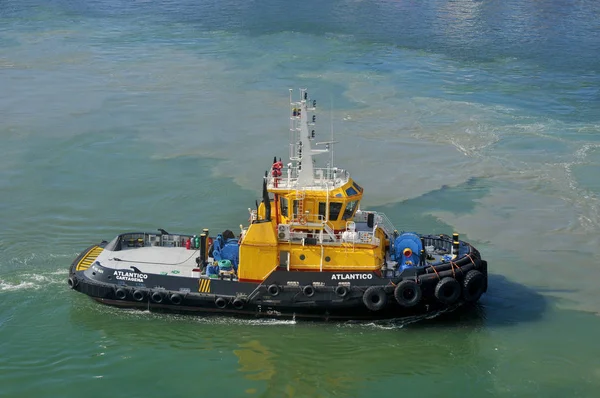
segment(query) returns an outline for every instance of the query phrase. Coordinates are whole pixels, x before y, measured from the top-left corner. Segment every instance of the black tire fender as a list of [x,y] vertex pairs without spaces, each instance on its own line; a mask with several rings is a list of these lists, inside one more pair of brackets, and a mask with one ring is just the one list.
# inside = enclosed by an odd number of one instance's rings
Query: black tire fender
[[72,277],[69,277],[67,282],[69,287],[72,289],[74,289],[76,288],[78,284],[78,279],[74,276],[70,276]]
[[484,274],[477,270],[472,270],[467,273],[463,282],[463,286],[462,295],[466,302],[474,302],[478,301],[481,296],[484,292],[485,288],[485,278]]
[[223,309],[226,307],[227,303],[227,301],[222,297],[217,297],[215,300],[215,304],[218,308]]
[[145,298],[145,294],[143,290],[135,290],[132,295],[133,299],[136,301],[140,302],[144,300]]
[[437,284],[435,288],[435,297],[442,303],[448,305],[454,304],[457,301],[461,294],[461,287],[459,282],[455,279],[451,277],[445,277],[440,280]]
[[182,295],[175,293],[170,296],[170,300],[172,304],[176,305],[180,305],[183,301]]
[[122,300],[126,299],[127,295],[127,290],[123,288],[117,288],[115,291],[115,296],[118,300]]
[[233,307],[238,310],[239,310],[243,309],[246,303],[246,301],[244,298],[240,297],[236,297],[233,301]]
[[385,307],[387,303],[387,296],[383,288],[376,286],[372,286],[367,289],[363,295],[363,302],[368,309],[372,311],[378,311]]
[[162,293],[158,291],[154,291],[151,295],[151,297],[152,301],[158,304],[162,303],[163,299],[163,295]]
[[315,290],[314,286],[310,285],[306,285],[302,290],[305,296],[310,297],[314,296],[315,292]]
[[421,288],[416,281],[412,280],[403,280],[398,284],[394,290],[394,296],[397,302],[403,307],[409,308],[414,306],[418,304],[421,300],[422,296],[422,292]]
[[270,295],[274,297],[278,295],[280,295],[279,294],[281,290],[279,286],[275,284],[271,284],[268,288],[267,291]]
[[346,286],[338,285],[334,290],[336,294],[337,295],[342,298],[347,296],[348,292],[348,288]]

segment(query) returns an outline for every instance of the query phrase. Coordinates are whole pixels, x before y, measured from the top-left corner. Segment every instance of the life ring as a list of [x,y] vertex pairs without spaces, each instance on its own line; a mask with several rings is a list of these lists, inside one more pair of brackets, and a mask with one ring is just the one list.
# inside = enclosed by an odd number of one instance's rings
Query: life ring
[[177,294],[172,294],[170,297],[170,299],[171,303],[175,305],[179,305],[182,303],[183,299],[181,295]]
[[396,287],[394,291],[394,296],[397,302],[403,307],[409,308],[414,306],[418,304],[422,297],[422,291],[419,285],[413,280],[402,280]]
[[298,222],[302,225],[306,225],[307,223],[307,217],[304,215],[299,215],[298,218]]
[[280,292],[280,288],[278,285],[274,284],[273,284],[269,286],[267,290],[268,292],[271,296],[277,296]]
[[140,302],[144,300],[145,296],[145,295],[144,291],[140,290],[135,290],[132,295],[133,299],[136,301]]
[[244,298],[240,297],[236,297],[233,301],[233,303],[232,303],[235,309],[242,310],[245,305],[246,301]]
[[68,280],[68,285],[71,289],[75,289],[76,285],[77,287],[78,282],[77,278],[73,277],[69,277]]
[[217,297],[215,300],[215,304],[218,308],[222,309],[226,307],[227,303],[227,301],[222,297]]
[[372,311],[378,311],[385,307],[387,303],[387,296],[385,292],[381,287],[377,286],[370,286],[365,292],[363,296],[363,302],[368,309]]
[[440,280],[437,284],[435,288],[435,297],[441,302],[448,305],[452,304],[456,302],[460,296],[461,292],[461,287],[458,281],[457,281],[451,277],[445,277]]
[[303,292],[305,296],[310,297],[314,296],[315,292],[315,290],[314,286],[310,285],[306,285],[303,289]]
[[337,295],[342,298],[346,296],[348,293],[348,289],[346,286],[338,285],[334,290]]
[[481,296],[484,292],[485,288],[485,276],[480,271],[476,270],[472,270],[467,273],[463,282],[463,286],[462,295],[466,302],[476,302]]
[[152,293],[151,297],[152,301],[158,304],[162,303],[163,299],[163,294],[160,292],[156,291]]
[[115,292],[115,297],[120,300],[124,300],[127,296],[127,292],[126,290],[122,288],[117,288]]

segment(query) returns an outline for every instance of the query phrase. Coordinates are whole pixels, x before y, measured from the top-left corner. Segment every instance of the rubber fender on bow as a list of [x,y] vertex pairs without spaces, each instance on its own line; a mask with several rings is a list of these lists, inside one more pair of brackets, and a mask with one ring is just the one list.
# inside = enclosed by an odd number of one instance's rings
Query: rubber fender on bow
[[463,288],[462,295],[465,301],[470,302],[476,302],[481,296],[484,292],[485,286],[485,276],[480,271],[476,270],[472,270],[467,273],[463,282]]
[[215,300],[215,304],[218,308],[222,309],[226,307],[227,303],[227,301],[222,297],[217,297]]
[[413,280],[402,280],[396,287],[394,291],[394,296],[397,302],[402,306],[407,308],[412,307],[416,305],[421,301],[422,295],[422,291],[420,286]]
[[163,295],[161,292],[157,291],[156,291],[152,293],[151,296],[152,301],[158,304],[162,303],[163,299]]
[[180,305],[182,303],[183,299],[181,295],[175,293],[170,296],[170,300],[172,304],[176,305]]
[[269,286],[267,290],[268,292],[271,296],[278,296],[281,290],[279,286],[275,284],[273,284]]
[[246,299],[242,297],[236,297],[233,301],[232,305],[233,303],[234,308],[239,310],[243,309],[246,303]]
[[372,311],[378,311],[385,307],[387,303],[387,296],[385,292],[381,287],[377,286],[370,286],[365,292],[363,296],[363,302],[368,309]]
[[339,285],[335,288],[335,292],[338,296],[343,298],[344,297],[348,294],[348,288],[345,286]]
[[78,285],[78,281],[76,277],[73,276],[68,278],[68,286],[72,289],[76,289],[74,288]]
[[435,288],[435,296],[440,302],[448,305],[453,304],[457,301],[460,296],[461,292],[461,287],[458,281],[450,277],[445,277],[438,282]]
[[[437,282],[440,278],[452,277],[456,274],[456,270],[452,270],[452,268],[440,272],[441,266],[434,266],[437,273],[433,272],[423,274],[419,276],[421,284]],[[465,265],[460,267],[461,271],[465,274],[476,267],[470,262]],[[433,267],[428,268],[433,270]]]
[[145,298],[145,294],[143,290],[135,290],[132,295],[133,299],[136,301],[140,302],[144,300]]
[[115,297],[120,300],[124,300],[127,296],[127,292],[126,290],[122,288],[119,288],[115,290]]
[[302,289],[305,296],[310,297],[314,296],[315,292],[315,290],[314,286],[310,285],[307,285]]

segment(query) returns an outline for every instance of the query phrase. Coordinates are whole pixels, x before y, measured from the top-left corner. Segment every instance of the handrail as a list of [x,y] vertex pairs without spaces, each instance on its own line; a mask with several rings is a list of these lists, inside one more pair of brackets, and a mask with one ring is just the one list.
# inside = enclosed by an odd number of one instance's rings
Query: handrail
[[[396,230],[395,226],[393,224],[390,220],[384,213],[378,212],[374,212],[375,214],[375,221],[378,225],[382,226],[382,229],[389,235],[387,236],[392,236],[394,231]],[[379,216],[380,221],[376,220]]]
[[334,230],[333,230],[329,224],[330,223],[324,223],[323,228],[324,230],[334,242],[337,241],[337,237]]
[[267,185],[269,189],[297,189],[316,190],[327,189],[333,182],[333,186],[346,184],[350,178],[348,171],[342,169],[322,168],[315,168],[313,176],[313,183],[309,186],[302,186],[298,185],[298,169],[293,167],[291,168],[285,168],[281,170],[281,174],[278,176],[273,176],[273,168],[266,178],[267,180]]

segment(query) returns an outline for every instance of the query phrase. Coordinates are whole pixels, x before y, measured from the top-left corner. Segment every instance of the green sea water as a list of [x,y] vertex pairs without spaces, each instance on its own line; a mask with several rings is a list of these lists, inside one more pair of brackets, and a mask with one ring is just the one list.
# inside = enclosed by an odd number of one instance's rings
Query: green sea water
[[[596,397],[600,395],[600,337],[599,201],[600,66],[599,7],[594,1],[562,2],[425,1],[421,2],[363,1],[306,2],[292,7],[281,2],[199,1],[4,1],[0,1],[0,397],[399,397]],[[312,322],[167,315],[105,307],[67,288],[68,265],[83,248],[126,231],[166,229],[171,232],[196,233],[207,227],[216,232],[247,224],[249,210],[260,195],[261,177],[274,157],[288,154],[288,88],[307,87],[319,102],[318,135],[326,141],[334,131],[336,165],[347,168],[366,191],[362,207],[385,212],[399,230],[449,234],[456,231],[480,250],[490,266],[490,287],[477,306],[432,318],[371,322]]]

